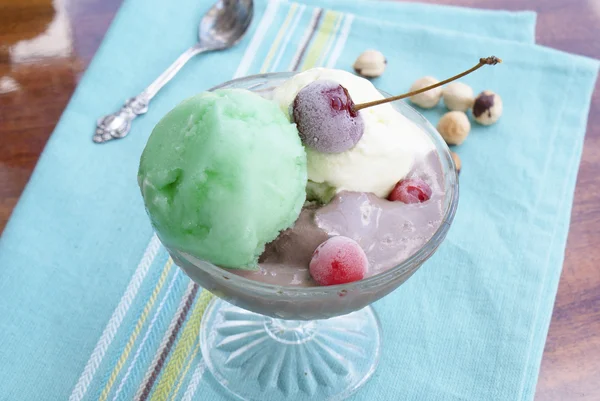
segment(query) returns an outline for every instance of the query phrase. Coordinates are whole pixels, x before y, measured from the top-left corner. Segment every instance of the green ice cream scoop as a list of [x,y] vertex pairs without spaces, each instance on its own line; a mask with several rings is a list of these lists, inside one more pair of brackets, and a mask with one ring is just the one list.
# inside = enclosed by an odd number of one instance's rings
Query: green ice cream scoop
[[277,104],[247,90],[228,89],[202,93],[184,101],[167,114],[154,128],[141,157],[138,175],[138,180],[148,214],[157,233],[166,246],[185,252],[223,267],[246,269],[254,269],[266,243],[275,239],[280,231],[291,226],[298,217],[306,196],[305,189],[307,181],[306,155],[295,125],[290,123]]

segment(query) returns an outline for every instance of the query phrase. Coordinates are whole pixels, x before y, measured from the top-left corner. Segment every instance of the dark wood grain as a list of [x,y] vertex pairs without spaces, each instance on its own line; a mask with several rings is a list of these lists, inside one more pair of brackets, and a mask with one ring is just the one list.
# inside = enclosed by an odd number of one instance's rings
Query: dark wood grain
[[[96,50],[121,0],[0,0],[0,230],[2,230],[43,148],[83,71]],[[560,401],[571,400],[600,401],[600,83],[594,94],[581,166],[579,173],[564,267],[543,360],[536,395],[537,401]],[[538,11],[537,43],[600,59],[600,0],[424,0],[428,2],[496,9],[522,10],[529,9]],[[53,25],[52,51],[42,42],[36,44],[40,37],[48,34],[51,21]],[[63,34],[56,34],[56,25],[62,26]],[[21,51],[15,56],[17,46]]]

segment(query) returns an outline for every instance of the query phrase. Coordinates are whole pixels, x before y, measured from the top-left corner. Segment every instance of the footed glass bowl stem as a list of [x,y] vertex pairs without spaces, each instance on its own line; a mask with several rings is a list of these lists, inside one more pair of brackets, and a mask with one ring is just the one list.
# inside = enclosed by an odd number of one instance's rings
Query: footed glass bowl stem
[[371,377],[379,361],[381,342],[381,330],[378,320],[371,306],[346,315],[324,320],[302,321],[275,319],[241,309],[215,297],[203,317],[200,342],[203,358],[216,381],[239,400],[342,400],[354,393]]

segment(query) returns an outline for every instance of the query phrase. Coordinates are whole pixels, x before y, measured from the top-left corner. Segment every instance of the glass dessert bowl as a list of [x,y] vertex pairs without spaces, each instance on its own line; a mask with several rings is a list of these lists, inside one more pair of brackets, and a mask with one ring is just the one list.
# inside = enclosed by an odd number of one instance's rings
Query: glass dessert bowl
[[[381,335],[379,322],[370,304],[385,296],[402,284],[434,253],[445,237],[455,214],[458,200],[458,185],[457,174],[447,146],[435,128],[415,110],[402,101],[393,102],[393,107],[426,134],[433,144],[444,192],[441,202],[441,222],[426,242],[400,263],[379,273],[352,283],[315,287],[280,285],[276,281],[263,282],[243,277],[230,269],[224,269],[173,247],[165,245],[176,264],[182,268],[191,279],[216,296],[208,307],[203,318],[201,333],[201,346],[203,357],[209,369],[220,384],[237,398],[250,400],[311,399],[343,399],[355,392],[374,372],[379,358]],[[269,99],[273,90],[296,74],[292,73],[275,73],[247,77],[227,82],[212,89],[247,89]]]

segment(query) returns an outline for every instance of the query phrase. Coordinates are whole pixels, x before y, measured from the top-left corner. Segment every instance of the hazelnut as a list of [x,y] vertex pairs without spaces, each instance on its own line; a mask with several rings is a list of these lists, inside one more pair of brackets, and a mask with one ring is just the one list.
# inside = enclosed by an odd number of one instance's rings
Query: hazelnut
[[467,137],[471,128],[469,120],[466,114],[460,111],[452,111],[443,115],[441,119],[439,120],[437,128],[446,143],[450,145],[460,145]]
[[461,161],[461,160],[457,153],[450,151],[451,156],[454,162],[457,173],[460,173],[462,164]]
[[474,93],[471,87],[461,82],[454,82],[444,86],[442,93],[444,103],[449,110],[456,111],[461,111],[465,112],[473,106],[474,100]]
[[475,100],[472,111],[475,121],[483,125],[490,125],[496,122],[502,114],[503,108],[502,100],[499,95],[491,91],[487,90],[480,93]]
[[[411,102],[421,107],[426,109],[435,107],[439,102],[441,98],[442,94],[442,87],[437,87],[427,91],[410,97]],[[412,92],[426,87],[435,84],[440,81],[435,78],[430,76],[426,76],[415,81],[410,88],[410,92]]]
[[385,70],[387,64],[387,60],[381,52],[374,50],[365,50],[356,60],[353,65],[353,67],[357,74],[366,77],[372,78],[381,76]]

